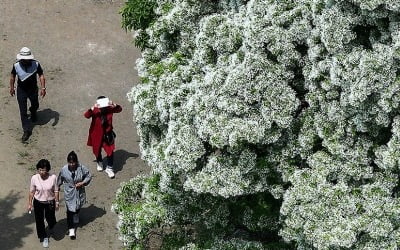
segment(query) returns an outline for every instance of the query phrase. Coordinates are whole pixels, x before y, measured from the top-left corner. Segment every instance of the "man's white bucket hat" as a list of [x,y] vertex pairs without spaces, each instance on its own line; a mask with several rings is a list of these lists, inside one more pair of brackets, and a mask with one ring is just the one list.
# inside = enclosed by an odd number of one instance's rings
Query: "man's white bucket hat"
[[23,59],[25,60],[34,59],[34,58],[33,54],[32,54],[30,49],[26,47],[23,47],[17,55],[16,57],[18,61],[19,60]]

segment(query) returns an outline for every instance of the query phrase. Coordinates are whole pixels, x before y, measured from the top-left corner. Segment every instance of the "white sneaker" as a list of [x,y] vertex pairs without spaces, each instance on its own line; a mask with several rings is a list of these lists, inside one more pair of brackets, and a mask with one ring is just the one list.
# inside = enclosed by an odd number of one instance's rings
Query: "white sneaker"
[[98,172],[102,172],[103,170],[103,168],[102,163],[97,163],[97,170]]
[[69,236],[71,239],[75,239],[76,238],[75,233],[75,229],[71,228],[73,229],[69,229]]
[[107,167],[105,171],[107,174],[109,178],[114,178],[115,176],[115,175],[112,169]]
[[48,238],[44,238],[42,243],[44,248],[48,248],[49,246],[49,239]]

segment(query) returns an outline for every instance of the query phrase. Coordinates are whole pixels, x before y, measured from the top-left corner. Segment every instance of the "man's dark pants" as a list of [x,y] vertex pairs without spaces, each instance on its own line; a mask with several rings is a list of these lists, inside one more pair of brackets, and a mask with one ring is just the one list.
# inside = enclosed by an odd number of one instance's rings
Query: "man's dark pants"
[[31,90],[25,90],[18,86],[17,91],[17,99],[19,106],[21,120],[22,126],[24,132],[28,131],[32,131],[33,126],[32,122],[28,119],[28,117],[27,110],[28,112],[27,103],[28,98],[29,100],[31,105],[32,106],[28,109],[33,113],[37,111],[39,107],[38,92],[38,88]]

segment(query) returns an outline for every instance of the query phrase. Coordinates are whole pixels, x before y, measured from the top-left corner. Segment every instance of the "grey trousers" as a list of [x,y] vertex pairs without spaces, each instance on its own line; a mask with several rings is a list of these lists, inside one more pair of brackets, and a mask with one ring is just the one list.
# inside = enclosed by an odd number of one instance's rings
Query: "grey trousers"
[[28,120],[27,107],[27,100],[29,99],[31,105],[29,109],[32,113],[37,111],[39,107],[38,92],[38,88],[35,89],[31,91],[27,91],[23,89],[19,86],[17,89],[17,99],[19,107],[20,112],[20,116],[23,130],[26,131],[32,131],[33,127],[33,125],[29,118]]

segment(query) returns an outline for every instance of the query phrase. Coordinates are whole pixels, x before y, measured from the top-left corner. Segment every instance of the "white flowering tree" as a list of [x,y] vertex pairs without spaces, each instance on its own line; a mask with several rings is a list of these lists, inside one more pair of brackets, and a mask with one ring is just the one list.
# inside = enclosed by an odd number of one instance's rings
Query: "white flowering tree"
[[132,249],[149,248],[154,238],[165,249],[400,249],[399,159],[400,154],[400,0],[393,0],[129,0],[121,11],[125,28],[136,31],[135,44],[142,49],[142,56],[136,64],[141,81],[127,94],[133,105],[142,156],[151,168],[150,175],[136,177],[121,186],[113,206],[120,219],[119,226],[123,242]]

